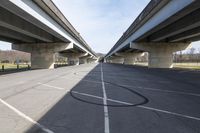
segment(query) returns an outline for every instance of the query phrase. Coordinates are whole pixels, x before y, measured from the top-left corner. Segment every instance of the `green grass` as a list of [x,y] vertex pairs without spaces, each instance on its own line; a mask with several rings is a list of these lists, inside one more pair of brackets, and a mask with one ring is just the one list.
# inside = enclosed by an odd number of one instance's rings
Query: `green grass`
[[174,63],[174,68],[178,68],[191,69],[200,70],[200,63]]
[[[189,69],[200,70],[200,63],[192,63],[188,62],[190,63],[176,63],[172,64],[174,65],[174,68],[178,68]],[[142,62],[144,63],[138,62],[134,65],[144,66],[148,66],[148,63]]]
[[194,66],[180,65],[174,65],[174,68],[180,68],[191,69],[200,70],[200,66]]

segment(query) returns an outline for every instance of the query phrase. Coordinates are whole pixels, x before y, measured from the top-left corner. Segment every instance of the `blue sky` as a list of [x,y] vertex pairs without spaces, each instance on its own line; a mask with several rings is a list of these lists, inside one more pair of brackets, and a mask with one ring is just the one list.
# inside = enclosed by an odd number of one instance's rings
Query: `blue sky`
[[[86,41],[92,48],[95,52],[107,53],[116,42],[140,13],[143,10],[150,0],[53,0],[54,2],[76,29]],[[6,45],[6,43],[4,43],[0,42],[0,49],[10,49],[10,45]],[[195,43],[194,47],[200,47],[199,43]]]
[[73,25],[81,34],[86,41],[92,48],[96,52],[98,52],[107,53],[115,43],[121,36],[133,21],[140,13],[148,3],[151,0],[53,0],[55,3],[67,18]]

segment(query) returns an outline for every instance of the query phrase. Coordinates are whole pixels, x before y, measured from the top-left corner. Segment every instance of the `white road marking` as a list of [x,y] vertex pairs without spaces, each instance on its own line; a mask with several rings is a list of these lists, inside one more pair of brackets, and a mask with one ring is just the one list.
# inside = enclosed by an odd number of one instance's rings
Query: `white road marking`
[[70,91],[73,93],[81,95],[95,98],[103,100],[102,99],[104,98],[97,96],[93,95],[80,92],[74,91]]
[[[189,93],[185,92],[176,91],[168,90],[158,89],[152,88],[142,87],[138,86],[140,87],[135,87],[137,88],[146,90],[157,91],[171,93],[180,94],[184,95],[188,95],[200,97],[200,94],[192,93],[191,93],[187,92]],[[136,86],[122,85],[120,86],[129,87],[134,87]]]
[[49,133],[54,133],[54,132],[48,129],[34,120],[28,116],[21,112],[17,109],[3,100],[1,99],[0,98],[0,102],[6,106],[20,116],[28,121],[42,129],[44,132]]
[[[137,105],[139,106],[134,106],[136,107],[149,110],[154,111],[160,112],[163,113],[172,115],[181,117],[195,120],[200,121],[200,118],[199,117],[195,117],[187,115],[177,113],[168,111],[155,108],[145,106],[141,105]],[[74,92],[77,94],[90,97],[101,99],[103,99],[105,98],[101,97],[89,94],[84,93]],[[122,104],[129,105],[134,105],[134,104],[122,101],[111,99],[107,99],[107,101],[109,101]]]
[[[188,95],[200,97],[200,94],[193,93],[187,92],[174,91],[170,90],[156,89],[155,88],[143,87],[137,86],[139,87],[133,86],[120,84],[121,86],[128,87],[135,87],[141,89],[155,91],[165,92],[168,93],[172,93],[184,95]],[[98,81],[88,80],[83,80],[81,81],[96,83],[102,84],[102,83]],[[107,83],[103,82],[106,84],[110,84],[111,83]]]
[[122,104],[129,105],[134,105],[134,104],[122,101],[111,99],[106,99],[109,101]]
[[40,83],[38,83],[38,84],[48,87],[60,90],[64,90],[66,88],[63,88],[59,87],[46,84]]
[[103,68],[101,63],[101,78],[103,93],[103,97],[104,111],[104,133],[110,133],[109,120],[108,108],[107,103],[107,97],[105,88],[104,79]]
[[200,94],[193,93],[185,92],[176,91],[168,90],[163,90],[159,89],[149,88],[138,87],[138,88],[148,90],[157,91],[164,92],[173,93],[185,95],[188,95],[200,97]]
[[[107,101],[109,101],[122,104],[128,105],[132,105],[134,104],[122,101],[112,99],[108,99],[106,94],[105,85],[103,74],[103,70],[102,65],[101,63],[101,80],[102,82],[95,81],[89,80],[82,80],[85,81],[90,82],[101,83],[102,85],[103,93],[103,97],[101,97],[89,94],[84,93],[80,93],[76,91],[72,91],[72,92],[77,94],[82,95],[99,99],[103,99],[103,101],[104,105],[107,105]],[[154,108],[140,105],[141,106],[135,106],[137,107],[149,110],[151,110],[159,112],[173,115],[185,118],[187,118],[200,121],[200,118],[196,117],[194,117],[182,114],[172,112],[164,110]],[[156,91],[160,91],[165,92],[174,93],[188,95],[196,96],[200,96],[200,94],[191,93],[181,92],[177,91],[165,90],[150,88],[139,87],[137,88],[143,89]],[[108,107],[106,106],[104,106],[104,111],[105,125],[105,133],[109,133],[109,122]],[[45,84],[39,83],[40,84],[48,87],[55,88],[61,90],[65,89],[63,88],[62,88]],[[133,87],[134,86],[122,85],[123,86],[129,87]]]
[[145,106],[140,106],[142,105],[138,106],[137,107],[149,110],[151,110],[164,113],[173,115],[181,117],[195,120],[200,121],[200,118],[196,117],[194,117],[182,114],[172,112],[164,110],[154,108]]

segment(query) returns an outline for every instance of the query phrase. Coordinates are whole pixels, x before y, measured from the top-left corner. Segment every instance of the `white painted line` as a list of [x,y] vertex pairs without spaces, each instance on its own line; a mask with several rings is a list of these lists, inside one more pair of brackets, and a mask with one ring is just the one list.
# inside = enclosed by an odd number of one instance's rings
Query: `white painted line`
[[[172,115],[181,117],[195,120],[200,121],[200,118],[187,115],[177,113],[164,110],[154,108],[140,105],[138,106],[134,106],[140,108],[154,111],[163,113]],[[134,104],[122,101],[111,99],[107,99],[107,101],[109,101],[122,104],[128,105],[132,105]],[[89,94],[84,93],[74,92],[80,95],[82,95],[95,98],[102,99],[104,98],[102,97],[101,97]]]
[[[77,94],[84,96],[92,97],[98,99],[103,99],[103,97],[93,95],[85,93],[74,91],[71,92]],[[127,105],[133,105],[133,104],[121,101],[117,100],[110,99],[108,98],[107,100],[112,102],[119,103]]]
[[181,117],[195,120],[200,121],[200,118],[196,117],[194,117],[182,114],[172,112],[164,110],[153,108],[145,106],[140,106],[142,105],[138,106],[137,107],[149,110],[151,110],[155,111],[169,114]]
[[103,68],[101,63],[101,80],[102,84],[103,96],[104,112],[104,133],[110,133],[109,120],[108,108],[107,103],[107,97],[105,88],[104,79]]
[[[189,93],[185,92],[176,91],[168,90],[158,89],[152,88],[142,87],[138,86],[140,87],[135,87],[137,88],[147,90],[156,91],[163,92],[172,93],[184,95],[188,95],[200,97],[200,94],[192,93],[191,93],[187,92]],[[136,86],[122,85],[120,86],[129,87],[134,87]]]
[[104,98],[101,97],[89,94],[79,92],[75,91],[70,91],[73,93],[81,95],[95,98],[103,100],[102,99]]
[[129,105],[135,105],[127,102],[117,100],[111,99],[106,99],[109,101],[122,104]]
[[46,87],[57,89],[60,90],[64,90],[66,88],[56,87],[58,86],[47,85],[49,84],[37,83],[43,86],[47,86]]
[[[183,95],[188,95],[200,97],[200,94],[193,93],[187,92],[174,91],[170,90],[156,89],[155,88],[143,87],[137,86],[139,87],[133,86],[120,84],[120,86],[129,87],[133,87],[146,90],[156,91],[169,93],[173,93]],[[103,84],[101,82],[89,80],[83,80],[81,81],[96,83],[98,83],[101,84],[99,83]],[[104,81],[104,84],[111,84],[109,83],[105,83]]]
[[20,116],[28,121],[42,129],[44,132],[49,133],[54,133],[54,132],[48,129],[34,120],[28,116],[18,110],[17,109],[6,102],[4,100],[0,99],[0,102],[6,106]]
[[[146,87],[140,87],[139,85],[139,87],[127,85],[120,84],[121,86],[128,87],[135,87],[141,89],[155,91],[165,92],[168,93],[172,93],[184,95],[188,95],[200,97],[200,94],[185,92],[176,91],[168,90],[158,89]],[[81,81],[96,83],[100,83],[103,84],[101,82],[89,80],[83,80]],[[105,83],[104,81],[104,84],[108,84],[110,83]]]
[[149,88],[138,87],[138,88],[147,90],[158,91],[162,92],[173,93],[185,95],[188,95],[200,97],[200,94],[192,93],[191,93],[187,92],[189,93],[185,92],[176,91],[168,90],[163,90],[159,89]]

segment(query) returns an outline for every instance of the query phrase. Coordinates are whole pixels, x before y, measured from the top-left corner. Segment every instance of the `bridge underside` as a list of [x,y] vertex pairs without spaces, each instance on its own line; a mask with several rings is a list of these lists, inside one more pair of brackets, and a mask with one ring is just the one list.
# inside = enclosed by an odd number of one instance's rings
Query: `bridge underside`
[[[2,0],[0,2],[0,40],[12,43],[12,49],[21,51],[31,53],[31,68],[54,68],[55,57],[55,53],[72,50],[68,53],[72,55],[71,56],[75,53],[80,54],[84,53],[88,53],[92,55],[94,54],[87,44],[73,27],[52,2],[51,0],[38,0],[28,1],[18,0],[14,1]],[[47,5],[44,3],[48,3]]]
[[[147,11],[150,5],[153,1],[146,7],[144,11],[138,18],[145,17],[140,20],[140,22],[136,19],[137,23],[133,23],[116,44],[111,50],[108,54],[108,56],[112,56],[119,52],[125,54],[137,53],[143,51],[149,53],[149,67],[162,68],[169,68],[173,67],[173,52],[184,50],[189,47],[191,42],[200,40],[200,1],[182,0],[176,0],[166,2],[164,1],[159,1],[159,4],[148,13]],[[185,6],[178,10],[178,8],[181,8],[181,6]],[[170,14],[172,16],[165,17]],[[178,2],[180,5],[176,6]],[[162,5],[163,2],[166,5]],[[174,13],[171,11],[177,11]],[[149,14],[146,16],[143,14]]]
[[199,1],[196,1],[191,4],[179,12],[175,14],[166,20],[147,32],[143,35],[134,41],[135,42],[166,42],[175,43],[173,42],[179,43],[188,42],[192,42],[200,40],[200,5]]

